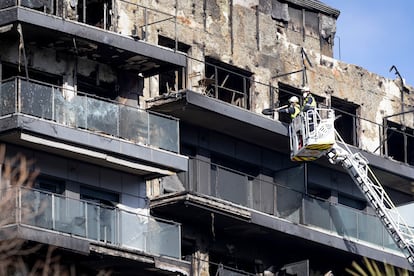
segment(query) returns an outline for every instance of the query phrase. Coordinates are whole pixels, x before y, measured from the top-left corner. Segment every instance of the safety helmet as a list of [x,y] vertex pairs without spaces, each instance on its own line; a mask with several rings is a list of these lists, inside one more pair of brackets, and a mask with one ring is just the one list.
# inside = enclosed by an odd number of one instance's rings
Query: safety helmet
[[289,102],[292,103],[298,103],[299,101],[298,97],[294,96],[293,95],[290,99],[289,97]]
[[308,86],[303,86],[301,90],[302,90],[302,93],[309,92],[310,92],[310,90]]

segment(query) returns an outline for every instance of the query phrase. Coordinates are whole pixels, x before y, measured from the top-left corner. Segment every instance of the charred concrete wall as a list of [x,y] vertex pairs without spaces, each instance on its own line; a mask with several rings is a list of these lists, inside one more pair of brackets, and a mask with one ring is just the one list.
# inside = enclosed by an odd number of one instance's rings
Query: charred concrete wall
[[[299,89],[304,83],[304,76],[302,72],[294,73],[306,66],[306,80],[313,93],[318,96],[321,103],[328,105],[336,98],[357,107],[356,115],[362,118],[357,124],[358,146],[366,150],[373,151],[381,145],[381,125],[384,117],[406,110],[413,109],[414,99],[410,93],[401,92],[403,88],[398,80],[390,80],[372,73],[356,65],[348,64],[333,59],[333,47],[338,11],[324,5],[320,1],[306,0],[299,1],[287,0],[222,0],[184,1],[172,0],[114,1],[106,0],[111,17],[109,29],[123,35],[146,41],[152,44],[158,44],[161,36],[184,44],[188,58],[188,66],[183,87],[204,93],[198,82],[206,76],[205,58],[216,60],[247,73],[251,81],[248,107],[251,111],[259,113],[281,97],[278,89],[282,84]],[[62,85],[75,90],[77,85],[76,74],[93,81],[111,84],[114,88],[113,96],[124,102],[137,103],[143,107],[145,98],[159,96],[161,77],[157,76],[134,82],[123,90],[118,85],[125,82],[114,68],[91,60],[73,56],[63,56],[51,49],[26,45],[28,61],[33,69],[63,76]],[[61,0],[57,1],[58,5],[56,13],[73,20],[80,20],[82,15],[79,5],[75,5],[76,1]],[[18,45],[8,46],[5,40],[3,49],[14,49],[16,51],[2,55],[2,62],[18,63]],[[402,116],[389,117],[390,121],[413,128],[413,114],[409,113]],[[143,97],[132,96],[127,93],[131,86],[135,90],[143,90]],[[274,87],[274,96],[269,93],[269,86]],[[404,87],[407,92],[413,89]],[[134,78],[131,74],[126,79]]]
[[[277,88],[281,83],[299,88],[303,85],[303,73],[298,73],[276,78],[276,76],[300,70],[305,63],[307,81],[313,93],[321,98],[324,104],[329,105],[333,96],[358,107],[356,115],[362,118],[357,125],[358,144],[362,149],[374,151],[380,144],[382,117],[400,112],[403,106],[405,111],[413,107],[413,98],[408,94],[402,103],[401,88],[398,82],[374,74],[358,66],[341,62],[332,58],[336,23],[339,12],[315,1],[215,0],[191,1],[159,0],[155,1],[147,0],[136,3],[147,7],[177,16],[177,25],[170,23],[150,25],[145,34],[149,42],[156,43],[159,35],[175,39],[189,46],[188,87],[197,91],[197,81],[204,76],[205,67],[200,61],[210,57],[252,73],[253,83],[250,92],[251,110],[258,113],[264,108],[268,107],[270,102],[269,88],[262,84],[267,84]],[[158,80],[156,77],[146,81],[146,97],[157,95]],[[139,22],[131,27],[131,22],[123,20],[118,22],[118,32],[130,33],[143,22]],[[137,22],[137,11],[125,9],[120,4],[118,13],[128,14],[133,22]],[[409,128],[413,127],[413,114],[406,114],[405,122]],[[157,16],[154,12],[148,20],[157,21]],[[390,118],[400,124],[400,117]],[[309,60],[303,60],[303,50]]]

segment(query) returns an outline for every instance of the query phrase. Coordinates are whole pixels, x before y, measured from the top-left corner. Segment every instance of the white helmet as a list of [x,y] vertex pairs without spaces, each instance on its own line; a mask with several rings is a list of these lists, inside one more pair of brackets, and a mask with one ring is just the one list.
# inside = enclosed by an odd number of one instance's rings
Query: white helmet
[[301,90],[302,90],[302,93],[309,92],[310,92],[310,90],[308,86],[303,86]]
[[291,99],[290,97],[288,101],[291,103],[298,103],[299,101],[298,97],[294,96],[291,97]]

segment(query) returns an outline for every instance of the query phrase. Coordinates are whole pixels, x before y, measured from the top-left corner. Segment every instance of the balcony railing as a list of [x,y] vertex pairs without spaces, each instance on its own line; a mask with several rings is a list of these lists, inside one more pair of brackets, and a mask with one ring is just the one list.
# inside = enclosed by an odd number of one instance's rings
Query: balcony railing
[[51,85],[31,80],[29,81],[18,77],[6,80],[0,83],[0,116],[4,116],[12,114],[23,114],[32,116],[67,126],[79,129],[87,130],[104,135],[108,135],[127,140],[136,143],[153,146],[154,147],[178,153],[179,149],[179,125],[176,119],[118,103],[94,97],[92,95],[84,94],[79,92],[75,95],[65,98],[64,93],[66,90],[61,87]]
[[[187,173],[181,173],[180,178],[187,190],[209,195],[285,219],[297,224],[315,227],[326,230],[333,234],[359,241],[367,242],[380,247],[400,251],[382,224],[378,217],[340,204],[334,203],[304,193],[304,169],[300,167],[295,167],[288,170],[278,172],[274,177],[274,181],[266,180],[256,177],[215,164],[192,158],[189,163],[189,169]],[[284,179],[289,177],[289,187],[278,184],[278,179]],[[210,168],[210,172],[206,172],[206,168]]]
[[21,188],[11,188],[13,189],[0,191],[0,200],[10,200],[10,209],[1,220],[1,226],[7,226],[13,224],[18,224],[70,234],[76,237],[83,238],[100,243],[110,244],[159,256],[166,256],[181,259],[181,228],[179,224],[136,213],[129,212],[118,208],[100,205],[86,201],[69,198],[33,189]]
[[[125,0],[118,0],[117,8],[112,7],[109,3],[102,3],[101,7],[89,10],[87,1],[75,1],[74,4],[78,13],[74,16],[68,16],[69,12],[65,10],[66,8],[61,6],[53,0],[0,0],[0,9],[3,9],[17,6],[32,9],[37,11],[62,17],[66,20],[72,20],[81,22],[99,28],[125,34],[140,40],[148,41],[149,28],[154,26],[156,30],[162,29],[169,30],[173,35],[175,42],[175,48],[177,51],[177,16],[160,10],[138,4]],[[132,22],[132,27],[129,33],[125,33],[125,30],[118,29],[119,22],[125,22],[125,17],[129,17],[127,20]],[[124,12],[113,12],[117,9]],[[131,11],[129,14],[124,11]]]

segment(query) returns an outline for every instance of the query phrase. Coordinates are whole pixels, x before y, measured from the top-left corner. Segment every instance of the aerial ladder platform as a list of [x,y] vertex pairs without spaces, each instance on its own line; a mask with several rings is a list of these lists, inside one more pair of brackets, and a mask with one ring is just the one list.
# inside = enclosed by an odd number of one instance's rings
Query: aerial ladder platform
[[340,164],[347,172],[360,189],[390,235],[396,244],[404,253],[410,265],[414,268],[414,236],[413,229],[407,224],[399,213],[396,207],[373,172],[368,165],[368,160],[359,152],[352,152],[334,128],[334,123],[335,117],[334,110],[325,108],[317,108],[301,114],[295,118],[289,126],[291,153],[291,160],[296,161],[312,161],[322,156],[326,156],[331,164]]

